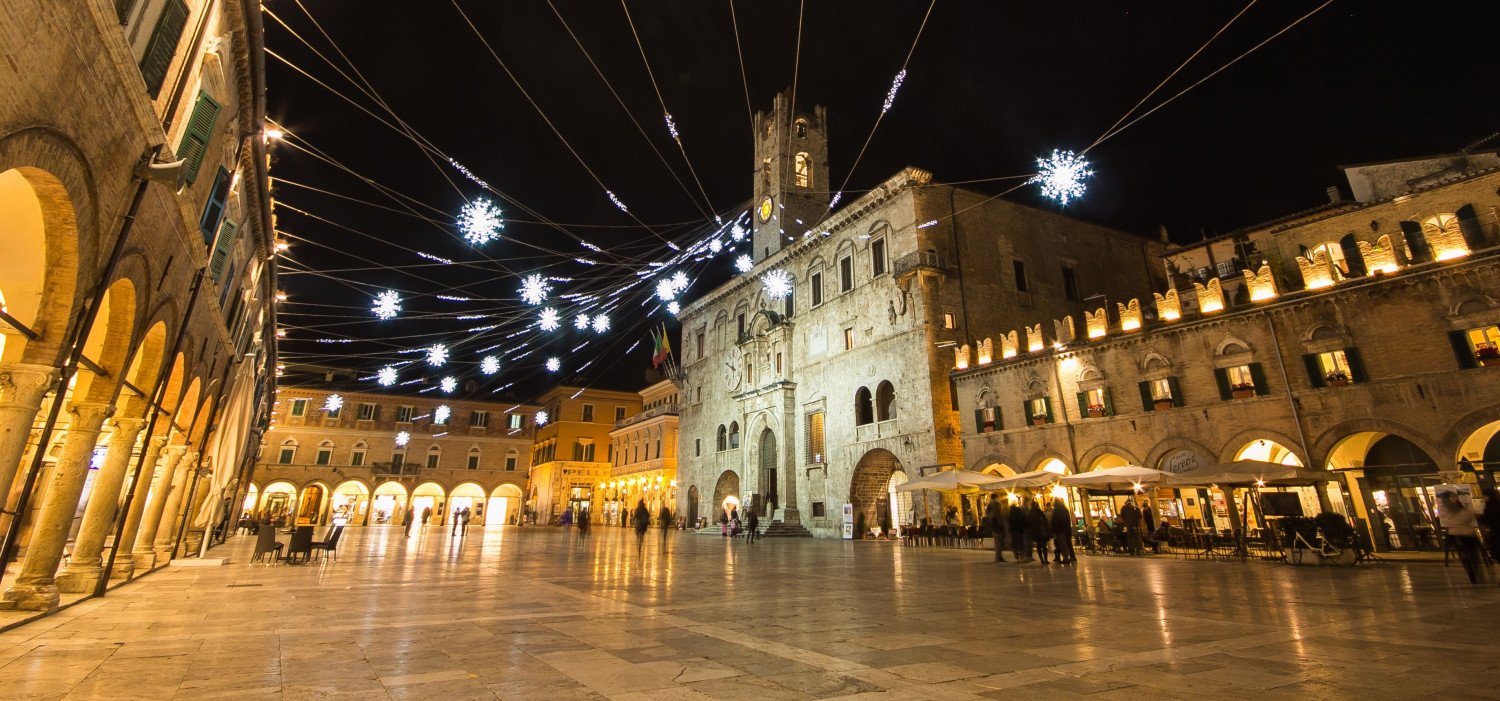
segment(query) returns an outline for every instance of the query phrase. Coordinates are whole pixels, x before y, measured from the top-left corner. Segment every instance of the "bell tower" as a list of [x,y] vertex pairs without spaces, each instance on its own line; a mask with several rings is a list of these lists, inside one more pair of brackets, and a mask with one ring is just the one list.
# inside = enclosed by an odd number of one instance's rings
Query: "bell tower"
[[791,239],[799,238],[827,213],[830,197],[826,112],[823,106],[815,106],[812,113],[796,111],[788,91],[776,95],[771,112],[757,112],[754,117],[755,143],[754,181],[752,206],[753,248],[752,259],[758,263],[781,249]]

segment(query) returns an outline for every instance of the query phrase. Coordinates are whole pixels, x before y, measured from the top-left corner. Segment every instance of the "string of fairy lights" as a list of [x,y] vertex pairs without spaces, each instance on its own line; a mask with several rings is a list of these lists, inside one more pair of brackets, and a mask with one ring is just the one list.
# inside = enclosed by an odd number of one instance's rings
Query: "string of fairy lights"
[[[649,232],[653,239],[605,248],[574,231],[591,225],[556,222],[495,186],[411,127],[374,88],[300,0],[297,5],[332,50],[324,51],[268,9],[266,14],[350,85],[357,97],[268,48],[266,53],[415,145],[464,202],[452,213],[359,172],[287,129],[281,142],[370,186],[388,205],[327,188],[278,179],[299,194],[322,195],[415,218],[462,242],[473,258],[458,261],[317,215],[313,206],[287,204],[278,192],[281,209],[308,221],[325,223],[398,250],[413,261],[388,265],[350,251],[337,251],[367,265],[319,270],[301,263],[280,245],[284,273],[328,279],[369,300],[367,306],[288,300],[284,318],[340,318],[335,322],[286,323],[276,333],[283,339],[335,347],[356,343],[375,351],[348,353],[320,350],[283,351],[287,361],[314,364],[331,360],[357,364],[360,380],[384,388],[420,385],[415,391],[455,395],[463,378],[476,376],[492,383],[509,372],[582,373],[602,358],[617,364],[642,343],[619,331],[637,328],[642,320],[666,321],[679,314],[696,280],[725,267],[737,275],[757,274],[748,248],[750,213],[744,205],[715,211],[683,144],[682,126],[668,110],[625,0],[620,2],[662,112],[665,126],[704,201],[677,179],[703,218],[654,226],[641,220],[589,164],[535,101],[457,0],[451,2],[473,34],[612,205],[635,223],[621,227]],[[1084,196],[1096,172],[1085,153],[1307,20],[1334,0],[1327,0],[1280,31],[1148,110],[1147,102],[1256,3],[1248,4],[1082,152],[1059,148],[1036,160],[1034,173],[965,182],[1019,181],[985,202],[1033,184],[1042,196],[1064,207]],[[378,325],[397,320],[479,323],[404,336],[341,334],[334,327]],[[909,77],[911,58],[936,2],[923,16],[911,46],[883,97],[865,148]],[[766,297],[779,300],[793,293],[794,279],[787,270],[774,268],[757,273]],[[648,143],[652,140],[554,5],[553,12]],[[516,222],[547,227],[578,246],[570,251],[506,229]],[[457,284],[421,273],[459,265],[494,274]],[[372,284],[346,275],[374,271],[406,277],[428,289]],[[278,233],[285,239],[319,245],[314,238],[289,232],[297,226],[289,221]],[[530,250],[533,255],[491,254],[501,242]],[[913,227],[925,229],[957,216],[982,201]],[[444,402],[430,418],[445,426],[454,407]],[[848,191],[848,177],[830,196],[830,214]],[[495,275],[513,280],[514,294],[495,292]],[[323,409],[337,412],[343,405],[342,394],[328,395]],[[831,235],[811,221],[801,236]],[[511,380],[489,390],[497,394],[515,386]],[[550,418],[540,410],[532,418],[539,427]],[[424,308],[435,303],[457,306],[439,312]],[[801,13],[795,71],[800,70]],[[657,152],[663,166],[678,177],[663,153]],[[404,446],[411,435],[397,434],[397,445]],[[511,269],[518,262],[531,264],[527,270]],[[368,317],[349,318],[356,309]]]

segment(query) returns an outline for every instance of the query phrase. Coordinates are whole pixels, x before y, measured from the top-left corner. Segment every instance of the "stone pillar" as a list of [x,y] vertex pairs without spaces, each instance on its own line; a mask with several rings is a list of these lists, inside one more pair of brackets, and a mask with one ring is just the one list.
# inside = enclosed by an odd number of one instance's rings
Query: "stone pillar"
[[187,445],[173,445],[165,449],[166,454],[150,495],[150,502],[146,507],[140,521],[140,525],[133,543],[132,558],[136,568],[143,567],[149,569],[155,565],[154,543],[167,500],[172,489],[177,466],[186,454]]
[[89,467],[103,422],[112,408],[108,404],[96,402],[80,402],[68,407],[71,415],[59,460],[53,467],[41,506],[32,529],[20,573],[12,586],[4,592],[2,599],[23,610],[51,610],[56,608],[60,598],[55,578],[76,509],[86,480]]
[[164,471],[158,468],[159,457],[168,440],[164,435],[149,439],[147,443],[145,457],[139,478],[131,486],[131,499],[129,508],[124,516],[125,522],[120,541],[114,544],[116,554],[114,566],[110,574],[111,578],[121,579],[130,577],[134,570],[133,551],[137,538],[151,485],[159,481]]
[[164,507],[156,532],[154,551],[157,561],[169,560],[175,539],[177,521],[184,506],[183,501],[192,480],[196,478],[196,470],[199,454],[197,450],[190,450],[184,454],[174,470],[171,490],[167,493]]
[[112,421],[114,427],[105,461],[94,480],[81,525],[68,561],[56,581],[61,592],[77,593],[91,592],[102,573],[102,549],[107,532],[115,520],[120,493],[138,437],[145,424],[144,418],[117,418]]
[[19,468],[32,427],[43,398],[56,382],[57,370],[49,366],[18,363],[0,363],[0,500],[7,499]]

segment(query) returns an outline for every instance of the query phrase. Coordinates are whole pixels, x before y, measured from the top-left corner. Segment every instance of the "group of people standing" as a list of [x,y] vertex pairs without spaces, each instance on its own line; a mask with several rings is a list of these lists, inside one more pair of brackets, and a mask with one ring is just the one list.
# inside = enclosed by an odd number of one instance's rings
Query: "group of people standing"
[[1035,498],[1024,498],[1007,509],[1003,507],[998,495],[992,494],[985,513],[984,522],[986,528],[995,540],[995,562],[1005,562],[1004,549],[1008,543],[1017,562],[1031,562],[1039,560],[1044,565],[1049,564],[1049,541],[1052,545],[1053,562],[1066,565],[1077,563],[1072,540],[1073,530],[1072,515],[1061,499],[1054,499],[1049,510],[1044,510]]

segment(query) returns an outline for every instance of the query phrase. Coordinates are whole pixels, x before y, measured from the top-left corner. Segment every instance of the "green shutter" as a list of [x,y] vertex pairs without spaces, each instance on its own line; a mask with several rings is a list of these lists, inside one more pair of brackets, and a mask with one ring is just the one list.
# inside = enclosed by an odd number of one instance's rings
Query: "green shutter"
[[1001,409],[997,406],[992,408],[995,414],[994,422],[995,430],[999,431],[1003,429],[1003,414]]
[[1357,349],[1353,347],[1343,349],[1350,369],[1351,379],[1354,382],[1367,382],[1369,378],[1365,371],[1362,361]]
[[976,409],[974,413],[975,415],[975,432],[980,433],[984,432],[983,426],[984,422],[984,409]]
[[1260,363],[1251,363],[1249,367],[1252,380],[1255,385],[1255,395],[1262,396],[1269,394],[1269,388],[1263,368]]
[[184,168],[185,182],[190,184],[195,182],[204,160],[221,107],[208,93],[200,91],[183,134],[182,140],[177,150],[177,157],[185,161]]
[[1166,378],[1168,382],[1173,406],[1178,407],[1184,406],[1185,402],[1178,378],[1174,376]]
[[200,229],[203,236],[205,245],[210,245],[213,241],[225,209],[231,177],[226,168],[220,167],[213,187],[210,192],[200,219]]
[[1326,383],[1326,379],[1323,374],[1319,363],[1317,354],[1306,354],[1302,356],[1311,386],[1315,388],[1325,387]]
[[1053,409],[1049,396],[1042,399],[1043,402],[1047,423],[1054,423]]
[[1138,385],[1143,405],[1143,409],[1148,412],[1155,411],[1154,402],[1151,394],[1150,381],[1140,381]]
[[231,253],[237,238],[237,225],[232,221],[226,218],[221,222],[209,265],[209,274],[215,282],[219,281],[224,264]]
[[1033,414],[1029,401],[1023,399],[1023,410],[1022,414],[1023,418],[1023,425],[1031,425]]
[[187,22],[189,11],[185,0],[167,0],[145,49],[140,65],[142,76],[151,99],[155,100],[159,95]]
[[1228,400],[1232,398],[1232,390],[1226,368],[1216,368],[1214,373],[1221,400]]
[[1104,412],[1106,416],[1112,416],[1115,414],[1111,391],[1106,387],[1103,391],[1103,396]]
[[1468,341],[1466,331],[1454,331],[1447,333],[1454,351],[1459,369],[1466,369],[1478,367],[1477,361]]
[[1085,392],[1078,392],[1076,395],[1079,408],[1079,414],[1080,418],[1087,418],[1089,409],[1087,393]]

